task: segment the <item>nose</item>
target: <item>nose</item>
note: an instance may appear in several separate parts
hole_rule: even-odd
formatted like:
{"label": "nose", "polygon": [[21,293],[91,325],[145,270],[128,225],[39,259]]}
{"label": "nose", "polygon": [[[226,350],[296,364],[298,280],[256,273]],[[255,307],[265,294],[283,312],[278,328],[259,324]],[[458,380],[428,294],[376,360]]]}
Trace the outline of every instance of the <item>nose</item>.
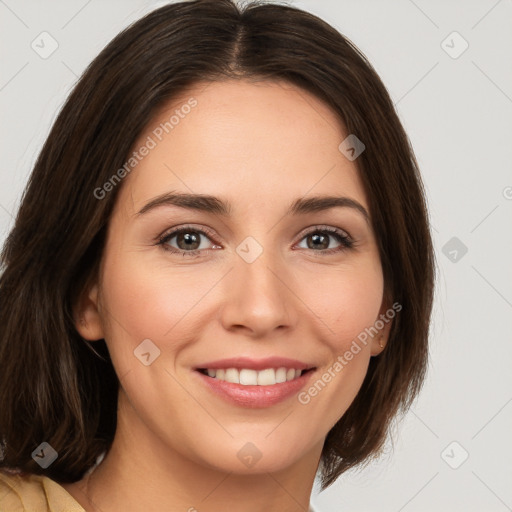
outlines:
{"label": "nose", "polygon": [[265,251],[254,261],[250,263],[241,258],[237,258],[225,286],[225,299],[220,320],[227,331],[239,331],[253,338],[268,338],[274,331],[294,328],[296,324],[298,316],[296,305],[297,299],[293,292],[294,286],[292,274],[285,265],[272,255],[272,251]]}

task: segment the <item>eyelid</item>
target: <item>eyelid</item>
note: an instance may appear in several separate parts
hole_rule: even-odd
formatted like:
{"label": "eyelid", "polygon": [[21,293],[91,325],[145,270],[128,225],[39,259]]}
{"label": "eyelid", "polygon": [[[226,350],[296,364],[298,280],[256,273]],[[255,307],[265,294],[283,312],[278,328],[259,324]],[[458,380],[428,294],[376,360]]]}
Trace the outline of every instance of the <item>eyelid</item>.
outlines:
{"label": "eyelid", "polygon": [[326,231],[330,232],[337,233],[346,237],[351,240],[354,240],[350,234],[347,230],[330,225],[316,224],[308,227],[301,231],[298,236],[302,239],[305,236],[313,232],[320,231]]}
{"label": "eyelid", "polygon": [[193,224],[185,224],[171,227],[166,230],[161,234],[157,236],[155,241],[161,241],[167,238],[174,236],[181,231],[189,229],[189,230],[198,232],[204,234],[213,239],[217,238],[216,237],[216,233],[212,229],[208,227],[203,225],[197,226]]}

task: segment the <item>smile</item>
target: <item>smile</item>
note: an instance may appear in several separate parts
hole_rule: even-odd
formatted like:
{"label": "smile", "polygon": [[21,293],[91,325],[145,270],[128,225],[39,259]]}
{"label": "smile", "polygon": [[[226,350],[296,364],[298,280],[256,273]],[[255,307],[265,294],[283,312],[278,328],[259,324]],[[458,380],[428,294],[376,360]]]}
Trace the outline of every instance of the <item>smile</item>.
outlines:
{"label": "smile", "polygon": [[231,383],[245,385],[271,386],[277,384],[291,381],[297,379],[308,370],[304,370],[292,368],[278,367],[280,368],[267,368],[259,371],[245,368],[207,369],[199,369],[200,372],[212,378]]}

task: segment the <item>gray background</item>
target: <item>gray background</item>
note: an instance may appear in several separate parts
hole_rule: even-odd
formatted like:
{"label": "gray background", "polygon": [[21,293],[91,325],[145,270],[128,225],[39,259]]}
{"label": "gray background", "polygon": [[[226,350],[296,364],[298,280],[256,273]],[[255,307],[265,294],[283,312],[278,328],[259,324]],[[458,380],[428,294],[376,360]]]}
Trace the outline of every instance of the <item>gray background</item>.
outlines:
{"label": "gray background", "polygon": [[[512,0],[449,1],[403,0],[300,0],[286,2],[319,15],[349,37],[367,55],[388,88],[417,154],[427,190],[439,270],[431,346],[432,358],[426,385],[414,407],[398,426],[382,457],[362,470],[346,473],[329,489],[313,496],[312,503],[322,512],[355,511],[512,511],[512,369],[512,222]],[[62,103],[81,72],[115,34],[148,11],[165,3],[136,0],[74,0],[58,1],[0,0],[0,146],[0,242],[6,237],[34,160]],[[45,30],[59,43],[56,51],[45,60],[31,48],[32,41],[42,46],[40,35]],[[51,40],[45,39],[44,47],[50,48]]]}

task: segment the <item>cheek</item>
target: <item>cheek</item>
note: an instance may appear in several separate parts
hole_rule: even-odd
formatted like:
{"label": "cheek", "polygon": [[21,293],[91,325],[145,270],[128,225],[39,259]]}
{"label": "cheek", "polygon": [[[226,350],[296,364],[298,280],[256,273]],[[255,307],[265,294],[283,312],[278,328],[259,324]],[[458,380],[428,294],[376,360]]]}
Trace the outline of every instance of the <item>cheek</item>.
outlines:
{"label": "cheek", "polygon": [[174,280],[168,282],[152,265],[141,262],[136,253],[125,252],[121,257],[106,258],[102,278],[101,304],[103,308],[103,317],[105,321],[105,335],[113,361],[119,371],[134,364],[133,352],[143,340],[150,339],[161,350],[162,340],[175,324],[186,312],[187,303],[183,299],[183,291],[180,283]]}
{"label": "cheek", "polygon": [[322,333],[323,344],[328,354],[327,363],[318,374],[298,396],[302,414],[301,428],[303,432],[314,432],[317,427],[318,418],[322,418],[322,432],[325,436],[345,413],[355,398],[366,376],[371,355],[370,337],[364,330],[374,325],[378,318],[383,292],[383,278],[380,267],[374,260],[369,258],[356,267],[340,266],[336,272],[315,280],[316,286],[312,286],[311,282],[302,292],[311,298],[311,309],[319,318],[318,325]]}
{"label": "cheek", "polygon": [[380,266],[372,264],[368,260],[368,264],[350,268],[341,267],[337,270],[327,273],[322,277],[318,276],[314,280],[308,279],[303,287],[302,296],[308,297],[308,306],[322,322],[325,327],[326,339],[335,352],[344,352],[354,339],[367,328],[373,325],[378,318],[383,296],[383,278]]}
{"label": "cheek", "polygon": [[190,338],[202,323],[204,314],[200,313],[205,302],[201,300],[215,286],[222,274],[218,275],[210,269],[201,271],[198,266],[194,270],[190,267],[165,264],[160,257],[127,250],[121,256],[109,258],[105,261],[102,284],[102,302],[105,306],[104,316],[108,318],[105,328],[107,341],[114,362],[121,371],[134,364],[133,351],[143,340],[150,339],[162,351],[160,362],[166,360],[166,364],[173,365],[177,353],[186,346]]}

